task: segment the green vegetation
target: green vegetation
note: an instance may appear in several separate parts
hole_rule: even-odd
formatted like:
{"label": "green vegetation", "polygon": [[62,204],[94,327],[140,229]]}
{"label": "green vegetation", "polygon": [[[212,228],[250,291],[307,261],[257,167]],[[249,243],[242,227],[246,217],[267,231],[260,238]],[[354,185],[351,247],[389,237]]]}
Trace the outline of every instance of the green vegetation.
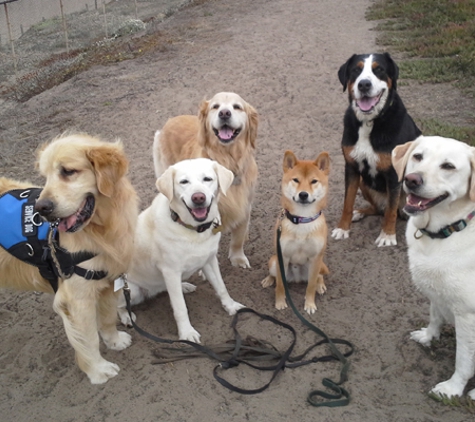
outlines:
{"label": "green vegetation", "polygon": [[[368,20],[381,20],[377,27],[381,32],[377,43],[403,53],[406,59],[398,62],[401,74],[405,78],[431,83],[452,83],[469,97],[475,98],[475,0],[377,0],[368,11],[367,16]],[[450,137],[475,143],[475,127],[457,127],[434,120],[417,122],[425,132]]]}

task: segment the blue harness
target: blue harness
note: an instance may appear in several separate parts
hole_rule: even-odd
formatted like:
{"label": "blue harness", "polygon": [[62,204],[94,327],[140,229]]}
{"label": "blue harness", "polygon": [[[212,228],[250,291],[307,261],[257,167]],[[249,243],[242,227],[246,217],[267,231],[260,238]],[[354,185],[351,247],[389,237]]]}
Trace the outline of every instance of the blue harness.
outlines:
{"label": "blue harness", "polygon": [[79,263],[93,258],[95,254],[85,251],[70,253],[59,246],[59,236],[55,226],[44,220],[35,209],[35,203],[41,192],[42,188],[28,188],[26,189],[17,189],[6,192],[0,196],[0,246],[12,255],[24,262],[37,267],[42,277],[48,280],[55,292],[58,288],[58,278],[69,278],[74,273],[79,275],[89,280],[94,279],[101,279],[107,276],[107,272],[101,271],[87,270],[76,265]]}

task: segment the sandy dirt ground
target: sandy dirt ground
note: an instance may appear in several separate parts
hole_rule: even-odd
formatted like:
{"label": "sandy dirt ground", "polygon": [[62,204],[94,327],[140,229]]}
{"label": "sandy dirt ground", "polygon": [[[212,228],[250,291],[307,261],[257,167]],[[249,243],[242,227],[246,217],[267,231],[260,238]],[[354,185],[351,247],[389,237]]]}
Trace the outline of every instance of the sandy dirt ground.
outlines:
{"label": "sandy dirt ground", "polygon": [[[130,177],[141,198],[142,208],[148,206],[156,193],[151,151],[153,133],[171,116],[196,113],[200,101],[220,91],[236,91],[260,112],[257,158],[260,178],[245,250],[253,268],[249,270],[232,267],[227,259],[228,236],[223,236],[220,257],[222,274],[233,298],[258,311],[273,315],[297,328],[299,353],[318,338],[299,323],[291,310],[277,311],[274,307],[274,289],[263,289],[259,283],[267,275],[267,262],[271,254],[274,222],[280,207],[279,197],[283,152],[290,148],[301,158],[311,159],[328,150],[332,160],[329,206],[325,214],[331,230],[337,224],[343,204],[343,159],[340,149],[342,118],[348,99],[337,79],[337,70],[353,53],[376,52],[374,23],[364,20],[370,0],[227,0],[211,1],[181,10],[161,24],[160,30],[174,40],[167,48],[136,59],[105,67],[96,67],[22,104],[0,102],[0,174],[41,183],[34,169],[35,147],[69,129],[85,131],[109,139],[122,138],[130,161]],[[346,387],[353,397],[349,406],[338,408],[315,408],[305,402],[308,391],[321,387],[322,377],[338,377],[338,364],[321,363],[282,372],[266,392],[250,396],[230,392],[215,381],[211,373],[215,363],[207,359],[191,360],[164,365],[153,365],[155,345],[128,328],[134,339],[131,347],[119,353],[100,347],[104,356],[122,367],[119,375],[104,385],[93,386],[74,363],[74,353],[66,338],[60,318],[52,311],[52,296],[32,293],[0,292],[0,419],[6,421],[243,421],[446,421],[459,422],[473,420],[473,415],[463,408],[446,406],[429,398],[426,392],[437,383],[450,377],[454,369],[455,345],[452,331],[448,330],[444,339],[427,350],[409,339],[409,332],[428,322],[428,301],[413,288],[407,268],[404,222],[397,222],[398,247],[378,248],[373,244],[380,231],[381,218],[373,216],[353,225],[349,239],[342,241],[329,240],[326,261],[331,272],[327,279],[328,292],[317,300],[318,311],[308,319],[335,338],[344,338],[356,344]],[[401,80],[399,92],[411,114],[416,118],[441,116],[447,120],[466,123],[474,111],[449,85],[427,87]],[[232,337],[229,315],[222,309],[209,284],[197,278],[198,290],[186,297],[192,323],[201,334],[204,344],[221,343]],[[176,327],[166,293],[135,308],[140,326],[160,336],[176,338]],[[254,319],[244,318],[242,332],[269,339],[282,347],[291,340],[285,331]],[[247,389],[262,385],[270,375],[239,366],[225,373],[229,380]],[[303,312],[304,285],[293,285],[290,290],[296,303]]]}

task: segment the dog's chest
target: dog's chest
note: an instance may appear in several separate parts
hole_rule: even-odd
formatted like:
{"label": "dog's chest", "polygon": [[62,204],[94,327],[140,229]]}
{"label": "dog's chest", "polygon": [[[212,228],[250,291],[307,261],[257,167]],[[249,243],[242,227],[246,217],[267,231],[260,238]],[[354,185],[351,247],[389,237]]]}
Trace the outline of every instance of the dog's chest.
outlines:
{"label": "dog's chest", "polygon": [[283,236],[281,240],[283,255],[288,258],[290,263],[296,265],[305,265],[321,253],[325,243],[322,236],[303,236],[293,233],[286,232]]}
{"label": "dog's chest", "polygon": [[373,127],[373,122],[366,122],[361,125],[358,131],[358,138],[357,142],[350,153],[351,158],[353,158],[358,165],[360,172],[363,172],[365,168],[365,164],[367,165],[369,174],[374,178],[377,173],[377,166],[379,162],[379,155],[374,150],[371,144],[370,137]]}

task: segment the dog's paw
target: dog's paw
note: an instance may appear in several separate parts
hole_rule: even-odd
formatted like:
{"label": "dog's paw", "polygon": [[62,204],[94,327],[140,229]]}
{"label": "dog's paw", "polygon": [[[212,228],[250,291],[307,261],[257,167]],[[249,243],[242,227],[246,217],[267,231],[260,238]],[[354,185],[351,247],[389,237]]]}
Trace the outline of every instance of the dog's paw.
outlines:
{"label": "dog's paw", "polygon": [[186,282],[183,282],[182,285],[182,289],[183,293],[190,293],[196,291],[197,287],[194,284]]}
{"label": "dog's paw", "polygon": [[181,340],[185,340],[193,342],[199,344],[201,335],[192,327],[190,327],[190,328],[186,330],[180,331],[179,335],[179,339]]}
{"label": "dog's paw", "polygon": [[314,301],[313,302],[309,301],[305,301],[304,309],[309,315],[313,315],[316,312],[317,308],[317,307]]}
{"label": "dog's paw", "polygon": [[463,391],[465,386],[459,382],[453,381],[452,378],[448,380],[440,383],[435,386],[430,392],[442,398],[445,396],[449,398],[456,396],[462,397]]}
{"label": "dog's paw", "polygon": [[365,217],[365,214],[362,213],[358,210],[353,210],[352,218],[352,222],[357,222],[361,220]]}
{"label": "dog's paw", "polygon": [[136,315],[132,312],[131,311],[132,319],[132,320],[131,320],[130,316],[128,312],[125,308],[118,308],[118,315],[121,322],[125,327],[129,327],[129,328],[133,326],[132,322],[133,319],[134,323],[136,320]]}
{"label": "dog's paw", "polygon": [[245,305],[242,305],[242,304],[231,299],[231,301],[224,303],[223,302],[223,306],[228,313],[230,315],[234,315],[240,309],[245,307]]}
{"label": "dog's paw", "polygon": [[103,337],[104,342],[109,349],[118,351],[123,350],[131,345],[132,341],[132,337],[128,333],[121,331],[117,331],[117,335],[111,338],[107,338]]}
{"label": "dog's paw", "polygon": [[286,309],[288,305],[287,304],[285,298],[281,299],[276,299],[275,305],[276,309],[281,310]]}
{"label": "dog's paw", "polygon": [[375,243],[378,247],[389,246],[393,246],[397,245],[396,234],[390,235],[387,234],[382,230],[380,234],[376,240]]}
{"label": "dog's paw", "polygon": [[437,338],[439,337],[429,332],[428,328],[422,328],[422,329],[415,331],[411,332],[410,334],[410,338],[415,341],[427,347],[429,347],[433,338]]}
{"label": "dog's paw", "polygon": [[322,282],[322,283],[317,285],[317,289],[316,290],[319,295],[323,295],[327,290],[327,289],[326,285]]}
{"label": "dog's paw", "polygon": [[91,366],[91,367],[87,374],[92,384],[102,384],[106,382],[110,379],[118,375],[120,369],[118,365],[101,358],[101,362]]}
{"label": "dog's paw", "polygon": [[344,230],[340,228],[334,228],[332,232],[331,237],[335,239],[336,240],[347,239],[349,236],[349,230]]}
{"label": "dog's paw", "polygon": [[245,253],[236,253],[232,254],[230,251],[229,258],[230,260],[232,265],[236,267],[247,268],[251,268],[248,258],[243,254]]}
{"label": "dog's paw", "polygon": [[261,286],[264,288],[270,287],[274,284],[275,280],[275,278],[269,275],[264,279],[261,282]]}

